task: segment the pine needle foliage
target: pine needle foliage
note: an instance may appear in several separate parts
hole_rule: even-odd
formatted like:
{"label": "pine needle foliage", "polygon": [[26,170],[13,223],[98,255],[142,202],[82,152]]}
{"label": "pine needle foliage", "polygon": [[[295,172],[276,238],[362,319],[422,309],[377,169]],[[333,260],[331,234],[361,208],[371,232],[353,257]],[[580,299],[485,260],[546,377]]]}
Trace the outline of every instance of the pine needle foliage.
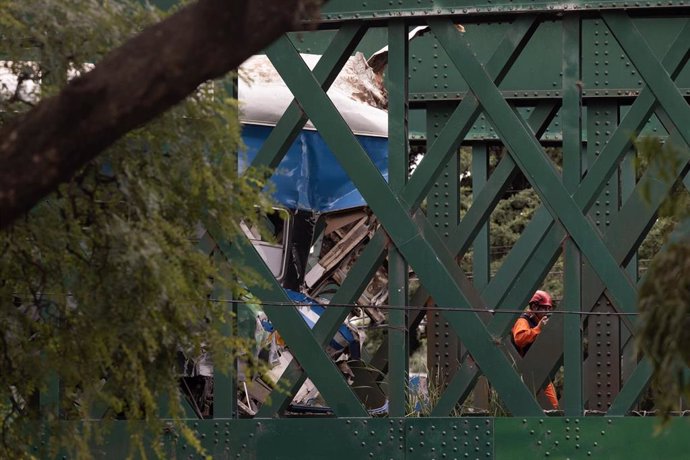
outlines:
{"label": "pine needle foliage", "polygon": [[[237,103],[223,90],[229,82],[212,82],[148,125],[133,131],[85,167],[0,236],[0,458],[51,457],[62,451],[75,458],[92,458],[94,444],[105,433],[96,428],[109,424],[78,421],[127,419],[140,421],[131,432],[131,457],[165,456],[161,446],[163,399],[176,431],[192,445],[201,446],[183,423],[176,359],[181,350],[198,357],[202,349],[211,351],[216,371],[230,369],[234,358],[248,348],[247,342],[224,335],[231,317],[228,304],[208,301],[212,289],[238,294],[240,275],[251,282],[251,274],[237,272],[230,266],[213,262],[214,257],[195,248],[195,237],[205,221],[211,217],[229,240],[239,232],[238,221],[258,218],[253,208],[268,210],[269,200],[261,193],[263,172],[250,170],[238,179],[236,169],[240,138]],[[144,27],[162,18],[162,13],[146,3],[132,0],[0,0],[0,40],[5,73],[19,76],[16,89],[9,84],[0,90],[0,127],[32,107],[38,99],[55,94],[75,71],[82,70]],[[59,381],[59,394],[50,384]]]}

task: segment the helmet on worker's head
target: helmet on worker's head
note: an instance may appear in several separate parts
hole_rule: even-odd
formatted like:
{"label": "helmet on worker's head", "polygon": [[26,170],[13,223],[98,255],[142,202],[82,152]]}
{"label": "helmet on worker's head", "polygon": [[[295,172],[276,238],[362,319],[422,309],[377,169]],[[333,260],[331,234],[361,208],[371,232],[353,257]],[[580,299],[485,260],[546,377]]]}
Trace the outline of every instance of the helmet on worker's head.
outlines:
{"label": "helmet on worker's head", "polygon": [[549,309],[553,309],[553,303],[550,294],[545,291],[541,290],[537,290],[529,301],[529,305],[532,306],[537,305],[545,307]]}

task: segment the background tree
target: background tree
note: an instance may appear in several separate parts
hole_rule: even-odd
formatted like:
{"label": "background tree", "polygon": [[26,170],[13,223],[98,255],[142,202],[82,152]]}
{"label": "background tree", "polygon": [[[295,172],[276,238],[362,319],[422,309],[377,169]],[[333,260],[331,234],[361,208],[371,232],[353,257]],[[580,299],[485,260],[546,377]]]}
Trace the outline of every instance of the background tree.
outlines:
{"label": "background tree", "polygon": [[[72,81],[53,97],[43,97],[42,102],[23,116],[5,125],[0,135],[0,228],[4,228],[13,220],[27,211],[60,183],[69,179],[80,167],[129,131],[149,121],[181,101],[207,80],[221,77],[238,66],[251,55],[263,49],[283,33],[300,25],[305,18],[312,18],[322,0],[197,0],[161,22],[147,21],[151,25],[129,40],[123,41],[141,29],[111,30],[113,23],[102,30],[87,29],[81,32],[82,41],[87,31],[109,37],[111,46],[93,50],[92,46],[77,39],[71,41],[73,56],[65,56],[69,62],[79,64],[75,57],[84,57],[87,62],[98,62],[93,70]],[[69,21],[80,8],[100,3],[93,0],[70,0],[66,3],[73,13],[55,16],[52,29],[36,22],[34,15],[45,17],[39,10],[44,7],[51,8],[53,2],[34,0],[0,0],[3,16],[3,51],[20,49],[25,57],[28,49],[43,55],[42,60],[50,59],[50,50],[67,45],[46,34],[57,28],[60,19]],[[108,11],[120,10],[121,22],[133,19],[123,11],[137,0],[112,0],[104,3]],[[16,21],[39,28],[18,37],[10,36],[16,29]],[[54,72],[44,77],[64,79],[63,72]],[[91,49],[96,54],[84,55],[84,49]],[[106,54],[116,44],[121,46]]]}
{"label": "background tree", "polygon": [[[659,233],[656,239],[658,251],[651,263],[639,291],[639,303],[640,315],[638,325],[637,346],[649,358],[653,366],[652,390],[655,404],[664,419],[668,420],[671,413],[682,408],[681,399],[690,397],[690,374],[687,369],[690,364],[690,219],[690,195],[681,180],[673,185],[672,192],[661,206],[656,227]],[[637,147],[639,157],[638,164],[639,169],[646,168],[652,156],[660,158],[659,178],[670,183],[676,179],[672,173],[687,157],[676,147],[657,138],[644,138],[639,141]]]}
{"label": "background tree", "polygon": [[[157,447],[159,398],[169,397],[171,416],[181,416],[175,360],[181,349],[195,356],[204,348],[211,351],[217,369],[229,369],[234,356],[246,346],[221,332],[230,319],[228,304],[207,301],[211,283],[235,291],[240,290],[212,259],[194,248],[201,221],[210,215],[228,239],[237,233],[239,219],[250,219],[252,206],[267,207],[257,171],[236,178],[236,151],[240,142],[237,106],[225,91],[228,80],[198,87],[205,79],[220,77],[287,28],[302,12],[294,8],[279,16],[275,5],[285,9],[285,1],[234,2],[202,0],[164,20],[161,11],[133,0],[0,0],[0,30],[6,80],[0,101],[0,214],[5,229],[0,231],[0,458],[30,457],[43,431],[50,432],[48,450],[64,449],[88,458],[93,426],[57,423],[58,419],[122,418],[149,420],[153,442],[144,445],[145,432],[133,432],[134,445],[141,450]],[[83,63],[96,63],[95,69],[67,83],[68,76],[84,70]],[[177,428],[192,441],[192,434],[181,424]],[[59,394],[50,384],[58,379],[62,382]],[[8,75],[18,77],[14,86]]]}

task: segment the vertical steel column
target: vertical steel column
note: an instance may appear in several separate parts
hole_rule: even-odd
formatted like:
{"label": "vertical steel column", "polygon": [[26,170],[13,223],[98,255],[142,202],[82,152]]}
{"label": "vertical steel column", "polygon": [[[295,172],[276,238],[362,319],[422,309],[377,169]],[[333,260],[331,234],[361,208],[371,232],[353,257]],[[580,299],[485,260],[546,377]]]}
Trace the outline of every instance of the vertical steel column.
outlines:
{"label": "vertical steel column", "polygon": [[[571,14],[563,17],[563,59],[562,63],[563,79],[563,100],[561,113],[563,124],[563,179],[565,187],[570,193],[574,193],[579,186],[582,175],[582,146],[581,115],[582,105],[580,81],[581,77],[581,20],[579,14]],[[567,314],[564,320],[564,391],[562,405],[566,415],[574,416],[581,415],[583,410],[582,337],[580,316],[575,314]],[[565,244],[564,289],[563,308],[567,311],[580,311],[582,302],[581,269],[582,265],[581,256],[576,244],[567,240]]]}
{"label": "vertical steel column", "polygon": [[[482,225],[475,238],[473,246],[473,284],[478,291],[484,290],[490,281],[490,218]],[[471,169],[473,201],[477,199],[488,180],[489,172],[489,160],[490,154],[487,142],[479,142],[472,145],[472,158]],[[480,376],[477,381],[473,394],[473,404],[475,408],[489,410],[489,385],[486,377]]]}
{"label": "vertical steel column", "polygon": [[[461,350],[459,339],[447,321],[437,312],[430,310],[427,317],[427,361],[430,382],[442,388],[446,386],[458,369]],[[447,242],[452,230],[456,228],[459,222],[459,168],[459,155],[456,150],[453,155],[432,187],[427,202],[427,218],[442,239]],[[436,140],[447,122],[455,107],[447,103],[435,103],[427,105],[427,152]]]}
{"label": "vertical steel column", "polygon": [[[236,360],[230,369],[220,369],[216,367],[213,377],[213,417],[217,419],[236,418],[238,414],[237,407],[237,396],[238,366]],[[231,336],[237,334],[238,306],[235,302],[228,304],[228,322],[222,326],[224,333]],[[214,255],[215,263],[223,267],[219,272],[224,276],[231,276],[227,264],[227,260],[222,254],[219,248],[216,248]],[[231,94],[233,99],[238,99],[238,79],[236,75],[225,85],[225,93]],[[232,292],[221,286],[215,286],[213,292],[213,297],[217,299],[233,299]],[[239,170],[235,169],[230,174],[237,175]],[[234,151],[229,153],[236,156],[238,152]],[[237,161],[231,162],[236,167]]]}
{"label": "vertical steel column", "polygon": [[[616,317],[608,316],[591,316],[587,322],[588,358],[586,367],[588,407],[594,410],[607,411],[620,389],[620,325]],[[591,101],[588,106],[588,164],[593,164],[610,138],[618,122],[618,107],[616,102],[602,101]],[[619,190],[618,171],[615,171],[590,210],[590,217],[603,234],[610,225],[613,217],[618,212]],[[615,311],[608,298],[603,294],[593,306],[583,306],[587,309],[591,308],[595,312],[610,312]],[[590,286],[583,286],[584,290]]]}
{"label": "vertical steel column", "polygon": [[[409,163],[408,128],[408,47],[407,26],[403,20],[391,20],[388,27],[389,50],[386,83],[388,92],[389,172],[389,182],[391,190],[399,194],[407,182]],[[389,412],[390,416],[402,416],[406,414],[409,357],[408,346],[407,313],[402,309],[393,309],[388,312],[388,349],[389,359],[388,384]],[[395,306],[406,306],[408,302],[408,267],[403,257],[397,249],[391,248],[388,253],[389,297],[389,304]]]}
{"label": "vertical steel column", "polygon": [[[626,326],[620,326],[621,339],[620,343],[622,359],[621,362],[621,382],[625,382],[630,376],[637,365],[637,353],[631,331]],[[635,157],[635,151],[631,148],[628,154],[624,157],[620,167],[620,185],[621,207],[634,192],[636,184],[636,178],[634,161]],[[637,282],[638,278],[638,258],[636,254],[631,257],[626,269],[631,279]]]}
{"label": "vertical steel column", "polygon": [[[237,417],[237,383],[238,377],[237,373],[238,369],[235,361],[230,369],[219,369],[217,364],[213,376],[213,419],[228,419]],[[223,333],[230,336],[237,335],[238,307],[234,302],[228,305],[228,322],[222,326]],[[228,289],[218,286],[213,289],[213,298],[220,299],[230,299],[234,296]],[[228,263],[218,250],[215,256],[216,263],[221,264]],[[223,276],[229,276],[229,270],[222,270]]]}
{"label": "vertical steel column", "polygon": [[[488,285],[490,277],[490,243],[489,234],[490,228],[489,219],[477,233],[473,246],[473,284],[478,291],[481,291]],[[489,151],[487,143],[481,142],[472,145],[472,167],[471,171],[473,200],[476,200],[488,179],[489,159]]]}

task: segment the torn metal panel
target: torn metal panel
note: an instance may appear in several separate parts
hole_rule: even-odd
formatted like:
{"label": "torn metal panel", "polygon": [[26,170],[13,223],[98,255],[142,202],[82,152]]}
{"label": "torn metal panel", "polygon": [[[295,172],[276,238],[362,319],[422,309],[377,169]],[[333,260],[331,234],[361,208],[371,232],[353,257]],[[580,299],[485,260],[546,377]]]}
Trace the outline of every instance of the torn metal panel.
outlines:
{"label": "torn metal panel", "polygon": [[[320,296],[333,287],[342,285],[351,267],[354,263],[362,250],[377,229],[379,225],[375,218],[367,213],[362,209],[344,211],[337,214],[325,216],[326,222],[325,229],[322,240],[320,253],[317,258],[318,262],[314,265],[305,278],[306,292],[313,296]],[[382,324],[385,320],[385,314],[375,307],[386,302],[388,298],[387,284],[388,278],[385,268],[380,267],[357,302],[374,324]]]}

